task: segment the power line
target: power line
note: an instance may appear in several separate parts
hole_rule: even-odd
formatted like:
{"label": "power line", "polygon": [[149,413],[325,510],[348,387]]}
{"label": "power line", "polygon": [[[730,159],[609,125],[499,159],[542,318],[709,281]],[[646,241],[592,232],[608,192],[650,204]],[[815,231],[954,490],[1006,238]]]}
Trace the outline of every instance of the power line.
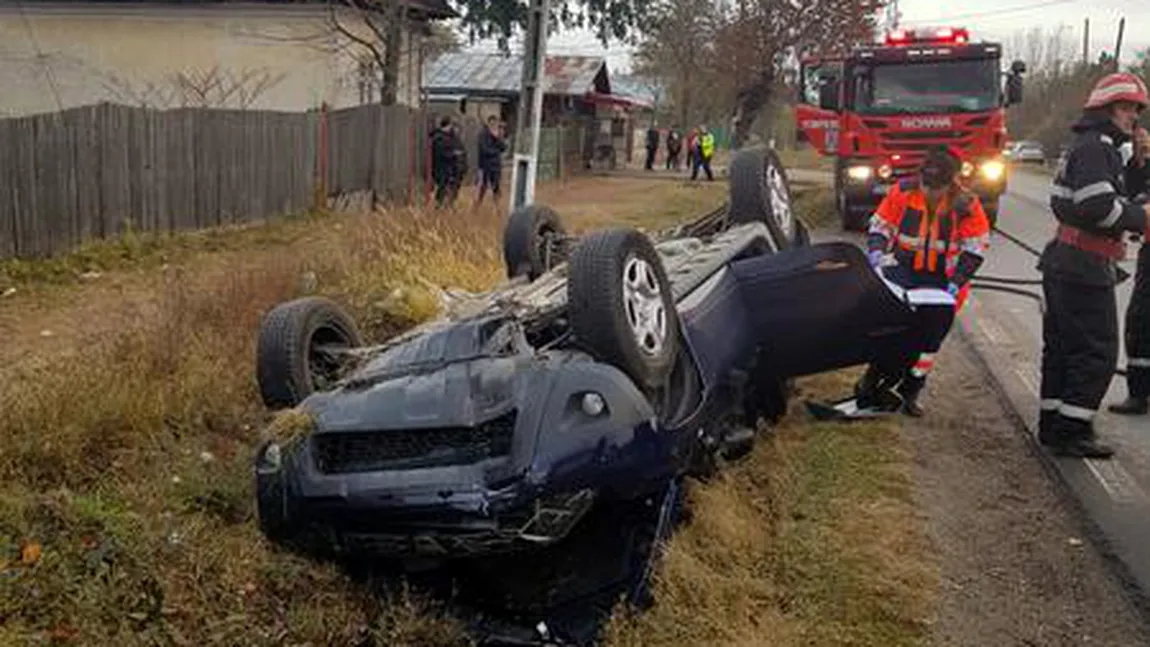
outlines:
{"label": "power line", "polygon": [[1028,11],[1064,4],[1068,4],[1077,0],[1046,0],[1048,1],[1033,4],[999,9],[946,16],[937,17],[928,19],[909,21],[910,24],[944,23],[959,20],[964,20],[989,16]]}

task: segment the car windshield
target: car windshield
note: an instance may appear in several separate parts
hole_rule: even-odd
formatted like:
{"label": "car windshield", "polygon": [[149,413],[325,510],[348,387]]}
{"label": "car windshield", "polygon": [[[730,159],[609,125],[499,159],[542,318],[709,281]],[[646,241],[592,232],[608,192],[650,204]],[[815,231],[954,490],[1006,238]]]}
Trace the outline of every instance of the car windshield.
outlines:
{"label": "car windshield", "polygon": [[908,114],[985,111],[997,107],[999,92],[997,59],[922,62],[924,63],[860,65],[855,68],[854,109],[861,114]]}

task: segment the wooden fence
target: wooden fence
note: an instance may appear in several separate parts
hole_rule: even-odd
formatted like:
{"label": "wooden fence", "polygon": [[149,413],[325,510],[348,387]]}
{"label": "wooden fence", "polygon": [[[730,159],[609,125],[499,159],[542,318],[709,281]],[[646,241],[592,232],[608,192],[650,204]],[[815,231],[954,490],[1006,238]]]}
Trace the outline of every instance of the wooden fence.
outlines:
{"label": "wooden fence", "polygon": [[[35,258],[64,252],[87,240],[120,236],[129,228],[148,232],[187,230],[254,221],[309,210],[321,199],[360,194],[374,202],[411,203],[426,199],[431,170],[428,140],[433,118],[406,107],[369,105],[333,111],[320,110],[298,113],[212,109],[155,110],[104,103],[59,112],[0,120],[0,258]],[[550,157],[568,157],[561,140],[574,138],[544,133],[556,143],[541,152],[544,179],[555,174]],[[474,171],[479,123],[467,118],[462,123],[470,167]]]}

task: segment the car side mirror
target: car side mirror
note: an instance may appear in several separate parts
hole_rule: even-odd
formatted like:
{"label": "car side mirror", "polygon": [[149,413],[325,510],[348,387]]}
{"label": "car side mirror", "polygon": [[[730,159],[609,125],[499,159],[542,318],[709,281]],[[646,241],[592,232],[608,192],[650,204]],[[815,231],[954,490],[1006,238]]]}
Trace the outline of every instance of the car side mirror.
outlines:
{"label": "car side mirror", "polygon": [[1007,77],[1006,84],[1006,98],[1005,105],[1008,106],[1020,104],[1023,99],[1023,81],[1021,75],[1017,74],[1012,74]]}
{"label": "car side mirror", "polygon": [[1022,76],[1027,70],[1026,64],[1021,60],[1016,59],[1012,63],[1006,77],[1006,82],[1004,102],[1005,106],[1017,105],[1023,101],[1023,81]]}

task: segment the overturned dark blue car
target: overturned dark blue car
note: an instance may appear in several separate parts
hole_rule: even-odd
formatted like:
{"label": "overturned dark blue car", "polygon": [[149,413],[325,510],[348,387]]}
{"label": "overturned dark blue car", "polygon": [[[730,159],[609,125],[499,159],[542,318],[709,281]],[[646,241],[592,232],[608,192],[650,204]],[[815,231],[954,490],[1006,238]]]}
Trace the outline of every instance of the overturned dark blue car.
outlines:
{"label": "overturned dark blue car", "polygon": [[860,250],[848,243],[810,244],[804,225],[795,217],[786,176],[773,150],[748,150],[733,159],[727,205],[692,222],[654,234],[622,228],[569,237],[556,213],[538,204],[511,214],[503,241],[509,281],[488,293],[453,296],[442,317],[377,345],[365,345],[353,321],[332,301],[310,296],[281,304],[266,315],[258,334],[258,381],[266,405],[284,411],[255,459],[260,527],[271,540],[325,553],[362,554],[430,563],[533,551],[562,544],[597,507],[669,497],[669,485],[686,474],[707,474],[750,449],[758,433],[785,414],[792,378],[867,362],[906,330],[906,308],[869,268]]}

